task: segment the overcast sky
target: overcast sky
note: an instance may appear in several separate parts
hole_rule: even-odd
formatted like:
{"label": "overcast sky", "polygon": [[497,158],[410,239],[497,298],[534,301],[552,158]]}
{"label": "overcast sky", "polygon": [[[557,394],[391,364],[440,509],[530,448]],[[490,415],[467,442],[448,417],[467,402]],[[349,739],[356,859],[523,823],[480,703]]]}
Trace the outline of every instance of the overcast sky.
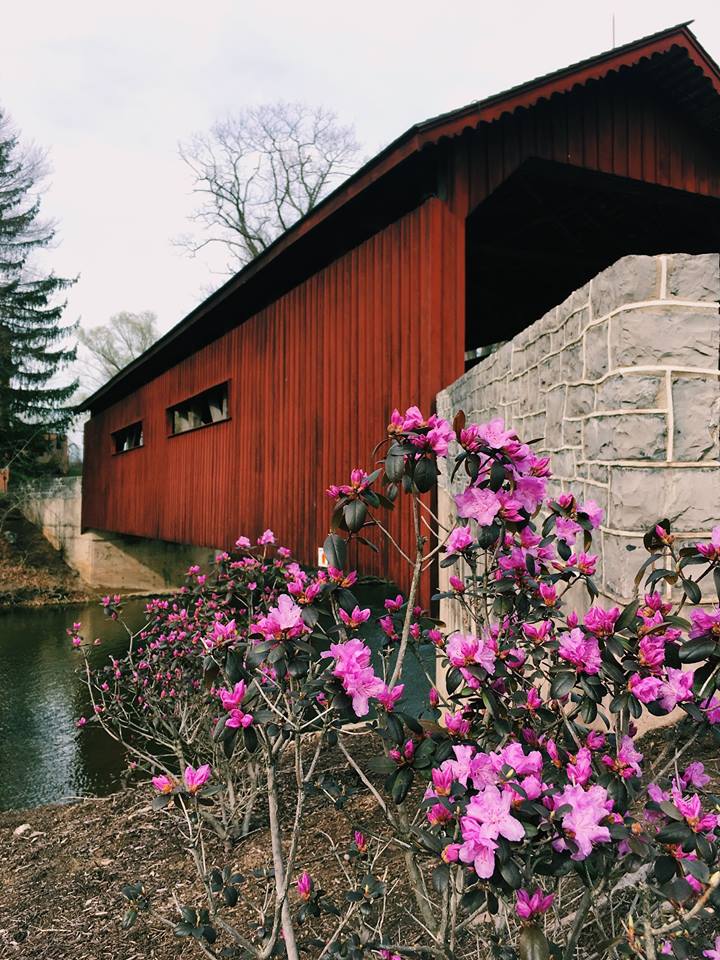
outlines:
{"label": "overcast sky", "polygon": [[614,9],[617,45],[695,16],[693,29],[709,52],[720,60],[720,2],[696,0],[692,5],[668,0],[574,2],[370,0],[361,3],[224,0],[129,0],[111,5],[95,0],[30,0],[12,4],[4,0],[0,36],[0,102],[27,138],[48,149],[53,171],[43,210],[59,221],[59,245],[51,257],[56,272],[81,277],[70,295],[67,317],[92,327],[119,310],[155,310],[163,331],[175,324],[221,279],[205,259],[188,260],[170,241],[184,231],[191,206],[189,174],[177,155],[177,142],[237,108],[283,98],[326,106],[354,126],[368,156],[412,124],[611,47]]}

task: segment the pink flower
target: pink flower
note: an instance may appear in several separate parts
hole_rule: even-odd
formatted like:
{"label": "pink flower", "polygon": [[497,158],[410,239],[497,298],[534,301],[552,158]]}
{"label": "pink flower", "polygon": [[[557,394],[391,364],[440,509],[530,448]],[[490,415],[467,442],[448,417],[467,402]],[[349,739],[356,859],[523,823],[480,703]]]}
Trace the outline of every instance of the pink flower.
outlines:
{"label": "pink flower", "polygon": [[339,678],[347,695],[351,697],[353,710],[357,716],[365,716],[369,711],[369,699],[385,692],[386,687],[382,680],[375,675],[370,663],[371,653],[368,647],[360,640],[356,638],[340,644],[332,644],[329,650],[322,653],[321,657],[331,657],[337,660],[332,674]]}
{"label": "pink flower", "polygon": [[715,526],[712,531],[711,539],[709,543],[697,543],[696,547],[699,553],[703,556],[710,562],[720,560],[720,526]]}
{"label": "pink flower", "polygon": [[305,629],[301,607],[295,603],[290,595],[284,594],[278,597],[277,606],[269,608],[267,617],[259,618],[255,628],[267,638],[279,640],[284,637],[293,638],[303,633]]}
{"label": "pink flower", "polygon": [[587,747],[583,747],[578,750],[576,755],[568,764],[566,771],[568,778],[571,783],[578,785],[585,786],[589,780],[592,774],[592,757],[591,752]]}
{"label": "pink flower", "polygon": [[369,608],[361,610],[357,604],[350,615],[344,609],[340,608],[339,613],[340,618],[346,627],[351,630],[355,630],[363,623],[369,619],[371,612]]}
{"label": "pink flower", "polygon": [[598,555],[588,554],[584,552],[577,553],[573,552],[568,559],[567,563],[568,567],[577,567],[578,572],[586,576],[593,576],[595,573],[598,559]]}
{"label": "pink flower", "polygon": [[253,718],[251,714],[243,712],[241,709],[236,708],[230,710],[229,715],[226,721],[226,726],[235,729],[249,727],[253,722]]}
{"label": "pink flower", "polygon": [[461,848],[459,844],[455,843],[451,844],[448,844],[443,850],[441,854],[441,858],[446,864],[458,862],[460,850]]}
{"label": "pink flower", "polygon": [[233,709],[239,707],[246,693],[246,685],[244,681],[240,681],[234,685],[233,691],[221,690],[218,693],[224,709],[228,711]]}
{"label": "pink flower", "polygon": [[[470,817],[462,817],[461,822],[461,831],[464,842],[457,850],[457,856],[463,863],[471,863],[479,877],[488,878],[492,876],[495,866],[495,851],[498,847],[497,843],[485,835],[480,824]],[[446,847],[444,852],[450,857],[454,852],[455,845],[451,845],[452,849]]]}
{"label": "pink flower", "polygon": [[558,600],[557,590],[555,586],[551,584],[541,583],[539,586],[539,592],[545,606],[550,607],[555,606]]}
{"label": "pink flower", "polygon": [[620,610],[616,607],[608,611],[598,607],[591,607],[588,611],[584,618],[583,623],[586,629],[591,633],[598,637],[604,637],[611,636],[614,632],[616,623],[620,615]]}
{"label": "pink flower", "polygon": [[712,636],[720,640],[720,606],[711,612],[707,612],[698,608],[693,609],[690,615],[692,623],[692,628],[689,633],[689,638],[692,639],[708,636]]}
{"label": "pink flower", "polygon": [[579,628],[575,628],[569,632],[560,635],[558,653],[560,657],[573,664],[576,668],[577,673],[583,673],[590,675],[598,673],[602,664],[598,642],[595,636],[586,634]]}
{"label": "pink flower", "polygon": [[84,727],[87,723],[87,718],[83,716],[82,716],[77,720],[76,724],[76,728],[80,728]]}
{"label": "pink flower", "polygon": [[238,549],[246,549],[250,548],[251,544],[250,540],[245,536],[241,536],[236,540],[235,545]]}
{"label": "pink flower", "polygon": [[443,763],[440,768],[433,768],[431,772],[432,786],[428,788],[428,796],[446,797],[450,795],[454,776],[454,763],[451,759]]}
{"label": "pink flower", "polygon": [[555,529],[558,540],[563,540],[570,546],[574,545],[577,535],[583,528],[575,521],[569,518],[558,516],[556,520]]}
{"label": "pink flower", "polygon": [[715,694],[712,697],[707,699],[702,703],[701,707],[706,713],[708,722],[712,724],[720,724],[720,700]]}
{"label": "pink flower", "polygon": [[500,507],[500,514],[503,519],[510,522],[520,522],[523,518],[521,513],[522,505],[519,500],[507,492],[501,490],[496,494]]}
{"label": "pink flower", "polygon": [[152,784],[155,790],[162,794],[170,794],[175,787],[177,785],[172,777],[165,775],[161,775],[152,778]]}
{"label": "pink flower", "polygon": [[501,792],[495,785],[489,784],[482,789],[469,803],[464,820],[472,819],[480,824],[485,837],[494,840],[501,836],[510,841],[521,841],[525,835],[525,829],[521,822],[510,814],[512,798],[508,792]]}
{"label": "pink flower", "polygon": [[211,774],[211,768],[207,763],[196,769],[189,765],[185,768],[184,777],[185,784],[189,793],[193,794],[197,793],[210,778]]}
{"label": "pink flower", "polygon": [[655,677],[650,677],[642,678],[639,674],[635,673],[630,678],[628,685],[628,690],[642,703],[646,704],[657,700],[663,689],[663,682],[659,679]]}
{"label": "pink flower", "polygon": [[499,512],[501,505],[497,495],[487,489],[479,489],[475,487],[471,487],[455,497],[458,517],[475,519],[480,526],[490,526]]}
{"label": "pink flower", "polygon": [[472,863],[479,877],[488,878],[494,873],[495,861],[496,839],[501,836],[512,841],[519,841],[526,835],[523,825],[510,812],[513,796],[508,792],[501,792],[496,786],[489,784],[477,795],[473,798],[468,806],[466,815],[461,818],[461,834],[464,841],[459,850],[459,859],[465,863]]}
{"label": "pink flower", "polygon": [[452,812],[445,806],[441,803],[437,803],[427,809],[426,813],[427,819],[431,826],[437,826],[446,823],[453,818]]}
{"label": "pink flower", "polygon": [[694,678],[694,671],[684,671],[680,669],[667,668],[667,682],[663,683],[659,701],[664,710],[670,711],[674,709],[678,703],[685,702],[693,699],[692,689]]}
{"label": "pink flower", "polygon": [[356,848],[359,853],[363,854],[367,852],[367,841],[364,835],[361,831],[356,830],[353,835],[354,843]]}
{"label": "pink flower", "polygon": [[695,833],[707,833],[714,830],[718,823],[718,817],[713,814],[703,814],[700,798],[696,795],[691,795],[687,797],[683,797],[674,792],[673,799],[677,808],[684,817],[687,823]]}
{"label": "pink flower", "polygon": [[541,644],[551,635],[553,627],[553,622],[549,620],[543,620],[535,624],[525,623],[522,626],[523,632],[528,640],[537,646]]}
{"label": "pink flower", "polygon": [[682,775],[681,780],[683,789],[692,786],[698,789],[701,789],[711,782],[711,778],[704,772],[704,764],[698,761],[694,761],[687,766]]}
{"label": "pink flower", "polygon": [[396,704],[402,697],[404,689],[404,684],[399,684],[390,689],[387,685],[383,685],[384,689],[374,696],[387,712],[392,712]]}
{"label": "pink flower", "polygon": [[446,549],[448,553],[459,553],[466,549],[473,541],[473,536],[468,526],[460,526],[453,529],[446,541]]}
{"label": "pink flower", "polygon": [[494,450],[501,450],[511,453],[516,453],[521,446],[514,430],[506,430],[504,422],[501,418],[496,418],[484,424],[478,425],[477,429],[477,433],[480,439],[484,442],[486,446]]}
{"label": "pink flower", "polygon": [[527,512],[530,515],[534,514],[543,501],[545,496],[547,483],[545,478],[534,476],[522,476],[516,480],[514,494],[516,499]]}
{"label": "pink flower", "polygon": [[623,736],[620,747],[615,758],[608,755],[602,756],[602,763],[618,775],[623,779],[628,779],[631,777],[640,777],[642,774],[640,763],[644,755],[635,750],[633,741],[629,736]]}
{"label": "pink flower", "polygon": [[[542,769],[542,757],[539,751],[534,750],[527,755],[519,742],[513,742],[489,755],[490,765],[495,774],[500,774],[504,767],[510,767],[512,776],[521,776],[539,774]],[[478,757],[484,757],[481,753]]]}
{"label": "pink flower", "polygon": [[472,635],[456,633],[449,638],[446,648],[448,659],[451,665],[459,668],[479,664],[491,675],[495,673],[495,662],[496,656],[494,647],[489,644],[486,639]]}
{"label": "pink flower", "polygon": [[588,500],[578,507],[578,513],[582,513],[586,515],[593,528],[596,528],[600,526],[603,520],[604,512],[594,500]]}
{"label": "pink flower", "polygon": [[[427,443],[431,450],[438,456],[445,457],[448,451],[449,443],[453,440],[455,435],[451,425],[447,421],[436,417],[434,423],[426,435]],[[433,416],[429,419],[433,420]]]}
{"label": "pink flower", "polygon": [[[610,834],[607,826],[600,825],[612,809],[612,803],[603,787],[594,784],[587,791],[581,786],[566,786],[562,793],[554,798],[555,809],[568,805],[571,809],[562,816],[562,826],[567,836],[574,841],[578,849],[571,854],[571,859],[578,861],[589,857],[594,844],[610,842]],[[556,849],[566,849],[565,841],[555,841]]]}
{"label": "pink flower", "polygon": [[445,717],[445,725],[449,733],[453,736],[458,736],[463,737],[468,735],[470,730],[470,725],[469,721],[465,719],[462,711],[452,714],[448,713]]}
{"label": "pink flower", "polygon": [[[417,406],[411,406],[406,411],[404,417],[400,418],[401,426],[403,432],[408,432],[423,428],[428,426],[421,411]],[[393,411],[393,418],[394,420],[396,411]]]}
{"label": "pink flower", "polygon": [[655,672],[661,668],[665,660],[665,641],[664,637],[654,634],[642,636],[638,645],[638,659],[640,664],[648,668],[648,670]]}
{"label": "pink flower", "polygon": [[314,885],[311,877],[305,870],[299,878],[297,882],[297,891],[300,898],[306,901],[310,899]]}
{"label": "pink flower", "polygon": [[524,920],[529,920],[546,912],[552,904],[554,899],[554,894],[544,895],[541,889],[537,888],[531,896],[527,890],[523,889],[516,891],[516,905],[515,909],[518,916]]}
{"label": "pink flower", "polygon": [[543,702],[535,687],[531,687],[527,694],[526,709],[532,713],[541,707]]}
{"label": "pink flower", "polygon": [[275,535],[272,530],[266,529],[260,537],[257,542],[260,545],[268,545],[275,544],[276,540]]}

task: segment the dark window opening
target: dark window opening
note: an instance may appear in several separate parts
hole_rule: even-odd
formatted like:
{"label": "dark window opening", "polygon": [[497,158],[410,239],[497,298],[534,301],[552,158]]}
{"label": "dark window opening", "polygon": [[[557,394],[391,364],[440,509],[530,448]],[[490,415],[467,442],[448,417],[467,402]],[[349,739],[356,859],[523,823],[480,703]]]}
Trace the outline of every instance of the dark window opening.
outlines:
{"label": "dark window opening", "polygon": [[143,426],[141,420],[122,429],[112,433],[113,447],[115,454],[120,453],[135,449],[143,446]]}
{"label": "dark window opening", "polygon": [[170,425],[170,430],[172,435],[186,432],[224,421],[229,419],[228,410],[228,383],[225,382],[170,408],[168,412]]}
{"label": "dark window opening", "polygon": [[529,159],[480,204],[467,220],[467,283],[466,364],[471,365],[514,336],[614,262],[627,254],[698,253],[718,251],[720,242],[720,199],[550,161]]}

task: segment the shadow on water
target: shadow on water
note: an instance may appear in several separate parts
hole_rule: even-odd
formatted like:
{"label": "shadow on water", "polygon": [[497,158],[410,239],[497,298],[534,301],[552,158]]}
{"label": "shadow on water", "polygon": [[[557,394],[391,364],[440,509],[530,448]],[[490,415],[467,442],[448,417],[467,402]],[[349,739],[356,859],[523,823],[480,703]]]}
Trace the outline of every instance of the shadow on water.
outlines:
{"label": "shadow on water", "polygon": [[[89,649],[90,664],[100,667],[111,654],[121,654],[127,647],[127,634],[122,626],[108,619],[98,604],[65,607],[23,608],[0,613],[0,810],[29,807],[77,796],[108,794],[119,787],[126,764],[122,749],[93,723],[80,731],[76,726],[77,718],[90,713],[89,698],[81,677],[82,655],[72,647],[65,630],[75,621],[80,622],[82,636],[90,641],[99,636],[103,644]],[[144,601],[136,600],[124,604],[124,618],[133,629],[139,626],[143,619]]]}

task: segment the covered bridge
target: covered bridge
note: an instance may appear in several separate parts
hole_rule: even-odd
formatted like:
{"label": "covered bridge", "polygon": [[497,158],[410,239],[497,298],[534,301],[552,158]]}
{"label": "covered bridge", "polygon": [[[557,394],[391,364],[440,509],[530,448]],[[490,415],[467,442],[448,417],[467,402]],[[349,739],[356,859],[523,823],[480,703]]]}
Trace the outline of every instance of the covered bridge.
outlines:
{"label": "covered bridge", "polygon": [[[85,403],[92,416],[86,425],[82,528],[213,547],[230,546],[239,534],[255,535],[270,524],[304,562],[313,563],[327,531],[329,508],[323,490],[369,460],[394,406],[415,403],[429,411],[439,390],[456,379],[482,346],[507,340],[623,254],[718,250],[720,226],[720,71],[686,25],[676,26],[410,128]],[[364,572],[388,572],[404,579],[394,561],[366,554]],[[407,542],[409,532],[394,518],[393,532]]]}

